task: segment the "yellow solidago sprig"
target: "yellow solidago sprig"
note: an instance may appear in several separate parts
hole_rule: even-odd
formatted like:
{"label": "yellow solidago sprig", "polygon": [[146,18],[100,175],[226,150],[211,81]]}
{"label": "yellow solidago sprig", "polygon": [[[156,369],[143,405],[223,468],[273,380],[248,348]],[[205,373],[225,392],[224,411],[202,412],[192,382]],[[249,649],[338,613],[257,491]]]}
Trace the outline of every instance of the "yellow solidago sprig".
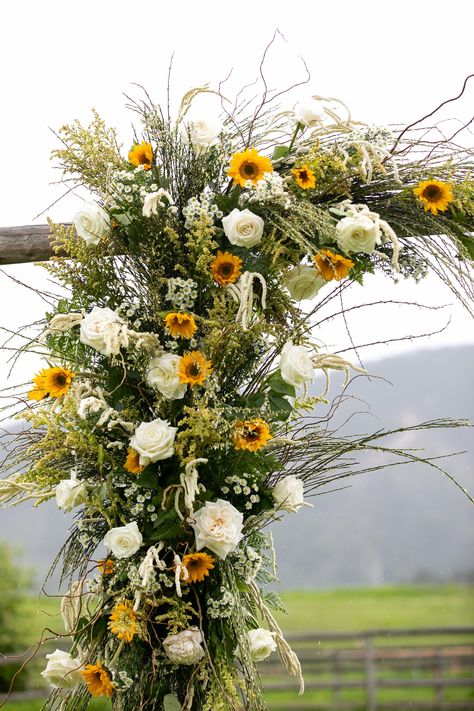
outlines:
{"label": "yellow solidago sprig", "polygon": [[420,182],[417,187],[412,190],[415,195],[423,205],[425,210],[430,212],[434,215],[447,210],[449,205],[454,199],[451,187],[449,184],[433,179]]}
{"label": "yellow solidago sprig", "polygon": [[129,644],[133,639],[136,633],[137,628],[136,615],[131,602],[125,601],[125,602],[116,604],[112,610],[109,619],[108,627],[111,632],[121,640]]}
{"label": "yellow solidago sprig", "polygon": [[186,383],[193,387],[196,385],[201,385],[208,376],[212,370],[212,366],[211,361],[207,360],[199,351],[186,352],[183,356],[182,356],[178,365],[178,373],[179,379],[182,384]]}
{"label": "yellow solidago sprig", "polygon": [[128,155],[129,162],[135,167],[142,166],[144,170],[150,170],[153,163],[153,152],[151,144],[145,142],[134,144]]}
{"label": "yellow solidago sprig", "polygon": [[292,171],[292,175],[296,183],[301,189],[306,190],[315,188],[316,184],[315,173],[306,164],[296,168]]}
{"label": "yellow solidago sprig", "polygon": [[323,249],[314,258],[314,263],[322,278],[328,281],[334,280],[339,281],[348,276],[350,269],[354,267],[354,262],[347,258],[335,253],[328,249]]}
{"label": "yellow solidago sprig", "polygon": [[173,338],[179,338],[188,339],[192,338],[197,329],[197,326],[193,315],[189,314],[172,312],[165,317],[165,325],[170,334]]}
{"label": "yellow solidago sprig", "polygon": [[39,401],[48,396],[57,398],[65,396],[68,392],[72,382],[72,380],[75,376],[74,372],[62,367],[54,367],[43,369],[32,379],[36,387],[31,390],[28,394],[28,398],[31,400]]}
{"label": "yellow solidago sprig", "polygon": [[114,690],[114,686],[110,674],[104,667],[99,659],[95,664],[86,665],[85,669],[81,673],[91,695],[95,697],[105,696],[106,697],[112,697]]}
{"label": "yellow solidago sprig", "polygon": [[231,158],[229,167],[227,173],[229,177],[233,178],[234,183],[239,185],[245,187],[246,182],[250,180],[253,184],[257,184],[263,177],[266,172],[273,172],[273,167],[271,162],[267,157],[260,155],[256,149],[252,148],[244,151],[235,153]]}
{"label": "yellow solidago sprig", "polygon": [[272,437],[268,424],[264,422],[260,417],[252,420],[238,421],[234,424],[234,430],[233,439],[235,450],[246,450],[255,452],[261,449]]}

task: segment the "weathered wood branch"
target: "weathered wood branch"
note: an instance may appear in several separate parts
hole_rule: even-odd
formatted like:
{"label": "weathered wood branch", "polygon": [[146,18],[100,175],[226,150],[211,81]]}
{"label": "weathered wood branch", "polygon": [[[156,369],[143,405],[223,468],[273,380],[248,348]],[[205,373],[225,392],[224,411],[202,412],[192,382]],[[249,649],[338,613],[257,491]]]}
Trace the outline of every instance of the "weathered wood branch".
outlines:
{"label": "weathered wood branch", "polygon": [[29,225],[25,226],[4,227],[0,229],[0,264],[14,264],[48,260],[52,256],[53,252],[49,240],[49,235],[50,229],[48,225]]}

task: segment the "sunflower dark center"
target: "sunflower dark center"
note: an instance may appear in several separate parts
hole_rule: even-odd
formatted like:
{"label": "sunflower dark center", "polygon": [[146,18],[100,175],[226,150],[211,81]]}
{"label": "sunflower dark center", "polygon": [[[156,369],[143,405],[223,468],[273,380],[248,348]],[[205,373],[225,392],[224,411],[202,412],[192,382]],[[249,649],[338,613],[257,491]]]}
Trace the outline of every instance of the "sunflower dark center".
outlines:
{"label": "sunflower dark center", "polygon": [[425,198],[431,201],[434,201],[440,198],[442,193],[439,187],[435,185],[431,185],[427,187],[426,187],[423,194]]}
{"label": "sunflower dark center", "polygon": [[252,178],[257,172],[257,167],[254,163],[250,162],[244,161],[240,169],[240,171],[241,175],[246,177],[248,178]]}
{"label": "sunflower dark center", "polygon": [[198,377],[201,373],[201,369],[198,363],[194,361],[188,367],[188,374],[192,377]]}
{"label": "sunflower dark center", "polygon": [[67,383],[67,379],[65,375],[63,374],[57,374],[54,378],[55,385],[59,387],[64,387]]}
{"label": "sunflower dark center", "polygon": [[299,175],[301,181],[304,182],[306,182],[310,179],[306,170],[300,170]]}
{"label": "sunflower dark center", "polygon": [[232,263],[228,262],[221,264],[219,270],[221,275],[224,276],[229,276],[233,274],[234,268]]}
{"label": "sunflower dark center", "polygon": [[247,440],[251,440],[251,441],[255,440],[259,438],[259,431],[256,429],[248,429],[244,432],[244,436]]}

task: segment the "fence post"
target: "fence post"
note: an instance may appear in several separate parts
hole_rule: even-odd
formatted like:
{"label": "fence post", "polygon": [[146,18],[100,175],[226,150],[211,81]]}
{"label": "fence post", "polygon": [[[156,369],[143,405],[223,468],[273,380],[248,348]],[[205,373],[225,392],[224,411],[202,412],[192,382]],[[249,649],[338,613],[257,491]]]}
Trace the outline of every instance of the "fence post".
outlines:
{"label": "fence post", "polygon": [[376,672],[374,650],[374,646],[372,637],[368,636],[365,639],[365,660],[366,682],[367,704],[367,711],[376,711]]}

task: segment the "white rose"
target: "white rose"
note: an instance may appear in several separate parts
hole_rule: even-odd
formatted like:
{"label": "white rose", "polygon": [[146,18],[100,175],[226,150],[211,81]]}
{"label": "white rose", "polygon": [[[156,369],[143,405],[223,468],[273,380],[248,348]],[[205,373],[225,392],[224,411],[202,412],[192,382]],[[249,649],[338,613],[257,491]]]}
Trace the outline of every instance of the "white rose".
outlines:
{"label": "white rose", "polygon": [[80,672],[83,666],[83,662],[79,658],[74,658],[67,652],[57,649],[54,652],[46,655],[47,663],[46,668],[40,673],[54,688],[61,688],[72,689],[79,685],[83,680],[82,676]]}
{"label": "white rose", "polygon": [[272,652],[276,650],[277,648],[273,633],[263,628],[258,628],[247,631],[251,659],[256,662],[262,661],[270,656]]}
{"label": "white rose", "polygon": [[219,142],[219,136],[222,130],[222,125],[217,119],[211,118],[197,118],[186,124],[185,131],[185,138],[189,137],[192,145],[196,154],[199,154]]}
{"label": "white rose", "polygon": [[224,560],[227,554],[235,549],[242,538],[243,516],[230,502],[219,499],[215,502],[207,501],[203,507],[193,514],[194,521],[191,525],[195,532],[196,544],[196,549],[200,550],[205,546]]}
{"label": "white rose", "polygon": [[264,222],[262,218],[247,209],[241,210],[235,208],[231,213],[222,219],[222,222],[225,234],[231,243],[238,246],[249,248],[253,247],[261,242],[263,234]]}
{"label": "white rose", "polygon": [[126,326],[116,312],[108,308],[102,308],[95,306],[90,313],[85,316],[81,322],[80,327],[80,342],[93,348],[103,355],[117,355],[122,347],[126,348],[128,345],[128,338]]}
{"label": "white rose", "polygon": [[303,481],[294,475],[288,475],[283,478],[277,483],[273,489],[272,494],[276,505],[279,509],[295,513],[303,506],[312,506],[304,501],[304,485]]}
{"label": "white rose", "polygon": [[182,399],[187,389],[187,384],[180,382],[178,371],[179,363],[181,359],[180,356],[170,353],[165,353],[164,355],[152,359],[149,364],[147,375],[147,382],[167,398],[173,400]]}
{"label": "white rose", "polygon": [[157,419],[150,422],[144,422],[139,425],[130,441],[130,446],[140,454],[139,462],[141,466],[146,466],[150,463],[169,458],[174,455],[174,444],[177,428],[171,426],[169,422],[161,419]]}
{"label": "white rose", "polygon": [[287,341],[283,347],[280,356],[280,363],[279,365],[282,379],[289,384],[295,387],[299,387],[312,380],[314,373],[314,369],[312,360],[305,347],[293,345],[292,341]]}
{"label": "white rose", "polygon": [[87,489],[85,484],[83,481],[77,480],[75,473],[71,473],[71,478],[67,480],[61,480],[55,489],[56,499],[58,507],[66,511],[70,511],[75,507],[84,503],[87,499]]}
{"label": "white rose", "polygon": [[305,265],[300,265],[290,269],[284,276],[284,282],[292,298],[298,301],[306,299],[312,299],[318,293],[319,289],[329,283],[321,277],[313,266]]}
{"label": "white rose", "polygon": [[192,627],[176,634],[167,636],[163,641],[165,652],[172,663],[177,664],[189,665],[197,663],[204,655],[204,650],[201,646],[203,639],[200,630],[196,627]]}
{"label": "white rose", "polygon": [[92,396],[89,396],[80,400],[77,410],[78,415],[82,420],[86,419],[89,415],[98,413],[105,409],[105,405],[103,401],[96,397]]}
{"label": "white rose", "polygon": [[380,243],[380,237],[379,228],[370,217],[362,214],[342,218],[336,225],[336,240],[340,248],[346,253],[353,252],[361,252],[370,253],[374,251],[376,244]]}
{"label": "white rose", "polygon": [[[162,188],[161,188],[156,192],[148,193],[145,197],[142,212],[144,217],[151,217],[151,215],[157,215],[158,211],[158,208],[167,208],[174,205],[173,199],[170,193]],[[166,198],[167,202],[166,204],[162,198]]]}
{"label": "white rose", "polygon": [[73,219],[73,223],[77,233],[89,245],[95,245],[99,243],[100,239],[110,232],[110,220],[108,215],[101,206],[93,202],[87,202],[76,213]]}
{"label": "white rose", "polygon": [[104,537],[104,544],[111,553],[117,558],[126,558],[130,557],[139,550],[143,542],[142,536],[139,530],[136,522],[131,522],[123,526],[110,529]]}
{"label": "white rose", "polygon": [[305,126],[313,126],[324,121],[324,106],[321,102],[310,97],[298,102],[294,108],[295,120]]}

